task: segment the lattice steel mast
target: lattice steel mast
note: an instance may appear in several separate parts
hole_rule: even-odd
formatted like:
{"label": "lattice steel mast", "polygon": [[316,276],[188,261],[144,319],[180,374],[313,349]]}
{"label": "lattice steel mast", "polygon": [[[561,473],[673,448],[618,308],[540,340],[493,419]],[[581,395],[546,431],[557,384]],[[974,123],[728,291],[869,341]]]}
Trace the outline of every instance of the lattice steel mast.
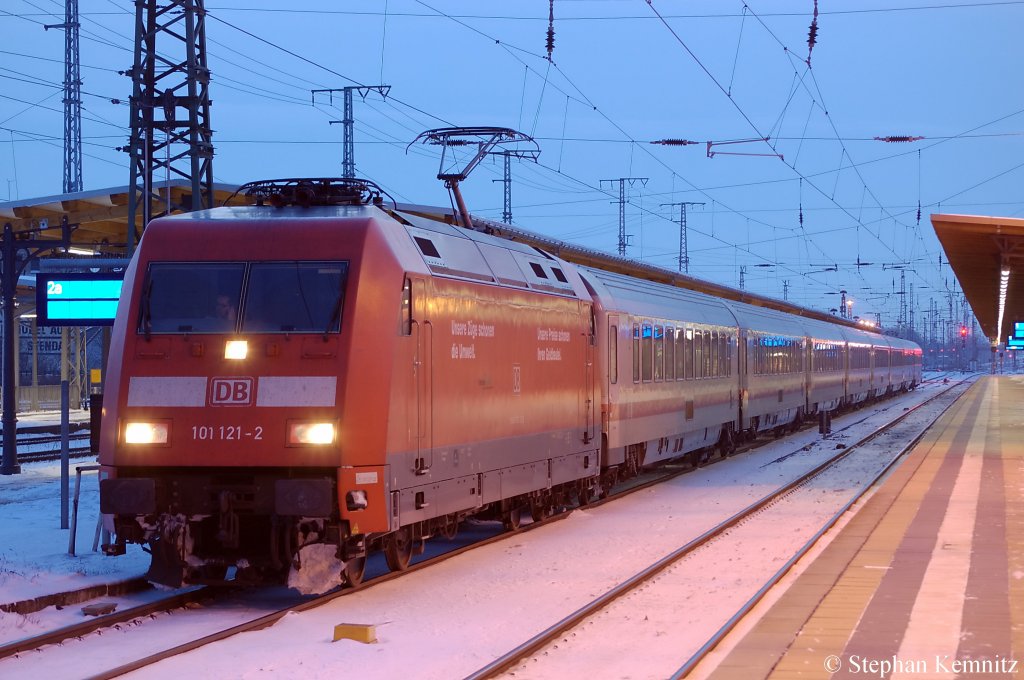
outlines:
{"label": "lattice steel mast", "polygon": [[631,187],[638,181],[645,185],[649,178],[629,177],[623,177],[616,179],[604,179],[600,180],[602,188],[604,182],[614,183],[618,181],[619,189],[619,224],[618,247],[618,255],[622,256],[626,256],[627,238],[625,227],[625,207],[626,201],[625,188],[627,181]]}
{"label": "lattice steel mast", "polygon": [[337,92],[343,92],[343,121],[331,120],[328,124],[343,124],[343,145],[342,178],[356,178],[354,154],[354,128],[353,91],[358,92],[363,99],[372,91],[378,92],[382,98],[386,98],[390,91],[391,87],[386,85],[361,86],[348,86],[341,88],[315,89],[311,91],[314,104],[318,93],[328,93],[330,103],[333,105],[333,94]]}
{"label": "lattice steel mast", "polygon": [[79,51],[79,41],[78,0],[65,0],[65,23],[45,25],[43,29],[57,28],[65,30],[65,67],[63,104],[65,117],[64,136],[64,166],[63,193],[82,191],[82,151],[81,128],[81,85]]}
{"label": "lattice steel mast", "polygon": [[[153,217],[177,210],[190,211],[213,207],[212,160],[214,153],[210,120],[210,72],[207,65],[204,0],[136,0],[136,16],[134,64],[129,74],[133,80],[133,94],[131,100],[130,174],[129,209],[128,252],[134,248],[139,217],[143,229]],[[191,190],[180,203],[174,203],[169,188],[163,196],[154,189],[154,176],[158,177],[161,169],[165,179],[183,178],[191,184]]]}
{"label": "lattice steel mast", "polygon": [[687,206],[692,205],[699,205],[703,206],[704,202],[675,202],[677,203],[662,204],[660,205],[672,207],[675,206],[680,206],[680,218],[679,216],[680,234],[678,264],[678,271],[689,274],[688,239],[686,218]]}

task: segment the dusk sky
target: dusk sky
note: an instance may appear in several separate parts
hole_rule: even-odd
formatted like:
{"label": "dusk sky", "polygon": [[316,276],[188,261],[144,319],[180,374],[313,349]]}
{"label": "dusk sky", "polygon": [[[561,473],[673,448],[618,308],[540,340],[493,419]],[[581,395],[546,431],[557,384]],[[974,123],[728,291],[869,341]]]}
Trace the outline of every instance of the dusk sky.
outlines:
{"label": "dusk sky", "polygon": [[[501,3],[401,0],[366,2],[207,0],[215,181],[235,184],[268,177],[339,176],[342,152],[341,98],[312,97],[311,90],[358,84],[391,86],[386,100],[374,93],[355,103],[357,175],[376,181],[400,201],[449,205],[438,174],[438,148],[408,144],[424,129],[457,125],[503,126],[534,136],[541,150],[538,162],[513,161],[512,218],[521,227],[614,253],[618,242],[618,184],[601,181],[631,177],[626,210],[629,256],[675,270],[679,249],[678,208],[661,204],[694,201],[688,210],[690,274],[738,288],[742,274],[746,290],[825,310],[838,306],[838,291],[846,290],[854,301],[853,313],[896,325],[901,271],[913,290],[917,327],[933,299],[945,314],[953,278],[928,219],[933,212],[1021,217],[1024,212],[1024,91],[1018,79],[1024,59],[1024,2],[929,2],[921,0],[818,1],[554,0],[554,47],[549,63],[545,46],[550,2],[542,0]],[[0,0],[0,202],[62,194],[64,32],[42,27],[63,22],[63,0]],[[128,183],[127,142],[131,81],[117,72],[131,68],[134,6],[129,0],[80,0],[85,190],[122,186]],[[470,211],[499,220],[502,211],[501,159],[488,159],[462,185]],[[817,3],[816,42],[809,50],[808,36]],[[690,145],[651,144],[667,138],[696,141]]]}

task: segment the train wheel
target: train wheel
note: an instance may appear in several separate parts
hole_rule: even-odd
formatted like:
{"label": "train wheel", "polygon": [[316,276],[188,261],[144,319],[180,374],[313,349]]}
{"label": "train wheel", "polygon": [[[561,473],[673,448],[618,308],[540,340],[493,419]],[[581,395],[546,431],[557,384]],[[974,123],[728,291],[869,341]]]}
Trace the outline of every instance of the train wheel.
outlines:
{"label": "train wheel", "polygon": [[520,507],[516,506],[517,507],[511,507],[504,512],[502,516],[503,527],[508,531],[515,531],[519,529],[521,525],[521,519],[522,511]]}
{"label": "train wheel", "polygon": [[405,571],[409,566],[413,551],[413,540],[411,527],[403,527],[384,538],[384,552],[387,565],[391,571]]}
{"label": "train wheel", "polygon": [[590,504],[594,499],[592,484],[591,480],[579,480],[577,483],[576,493],[579,507],[584,507]]}
{"label": "train wheel", "polygon": [[719,444],[719,452],[721,457],[725,458],[735,453],[736,449],[736,442],[731,427],[724,427],[721,434]]}
{"label": "train wheel", "polygon": [[362,557],[354,558],[347,561],[342,571],[343,582],[350,587],[356,587],[362,583],[365,573],[367,558],[364,554]]}
{"label": "train wheel", "polygon": [[549,499],[546,498],[539,501],[531,501],[530,506],[530,510],[533,521],[538,522],[550,517],[555,513]]}
{"label": "train wheel", "polygon": [[459,523],[457,515],[448,515],[447,519],[440,532],[442,537],[448,540],[453,540],[456,536],[458,532]]}

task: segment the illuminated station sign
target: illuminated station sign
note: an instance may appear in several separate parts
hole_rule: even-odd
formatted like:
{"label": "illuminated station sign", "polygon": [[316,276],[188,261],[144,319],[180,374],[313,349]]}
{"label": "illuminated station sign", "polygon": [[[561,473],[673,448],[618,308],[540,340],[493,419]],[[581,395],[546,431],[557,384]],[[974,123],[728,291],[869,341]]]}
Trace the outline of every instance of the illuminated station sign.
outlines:
{"label": "illuminated station sign", "polygon": [[1015,322],[1013,325],[1014,330],[1013,334],[1007,337],[1005,345],[1007,349],[1024,349],[1024,322]]}
{"label": "illuminated station sign", "polygon": [[123,281],[123,272],[103,272],[99,273],[39,273],[36,277],[37,324],[43,326],[101,326],[113,324]]}

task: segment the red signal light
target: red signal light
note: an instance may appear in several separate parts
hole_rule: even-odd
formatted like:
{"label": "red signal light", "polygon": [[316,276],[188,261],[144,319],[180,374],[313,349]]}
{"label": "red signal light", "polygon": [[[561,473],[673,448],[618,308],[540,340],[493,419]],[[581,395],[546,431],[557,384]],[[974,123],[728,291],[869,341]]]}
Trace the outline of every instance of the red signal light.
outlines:
{"label": "red signal light", "polygon": [[969,331],[967,327],[965,326],[961,326],[960,329],[960,333],[961,337],[965,337],[967,336]]}

